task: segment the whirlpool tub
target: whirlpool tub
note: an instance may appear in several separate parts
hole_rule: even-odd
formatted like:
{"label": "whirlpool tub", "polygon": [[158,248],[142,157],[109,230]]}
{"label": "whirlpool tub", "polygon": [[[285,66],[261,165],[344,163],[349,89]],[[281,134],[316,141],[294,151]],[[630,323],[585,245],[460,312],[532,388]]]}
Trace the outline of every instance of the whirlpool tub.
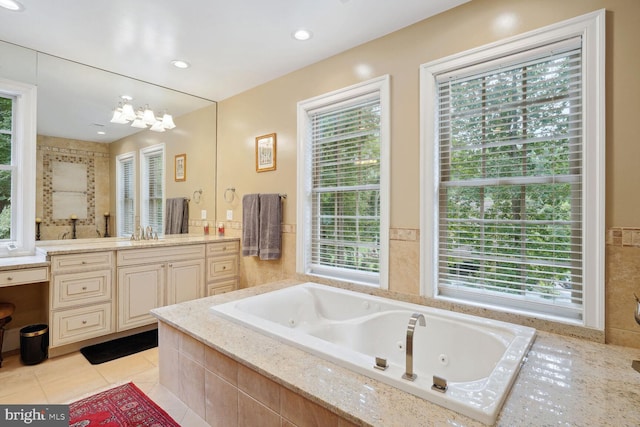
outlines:
{"label": "whirlpool tub", "polygon": [[[215,313],[345,367],[487,424],[494,423],[535,337],[536,329],[374,296],[310,282],[211,307]],[[418,322],[413,333],[413,372],[418,376],[412,381],[403,378],[406,368],[406,347],[408,326],[413,313],[424,315],[425,327]]]}

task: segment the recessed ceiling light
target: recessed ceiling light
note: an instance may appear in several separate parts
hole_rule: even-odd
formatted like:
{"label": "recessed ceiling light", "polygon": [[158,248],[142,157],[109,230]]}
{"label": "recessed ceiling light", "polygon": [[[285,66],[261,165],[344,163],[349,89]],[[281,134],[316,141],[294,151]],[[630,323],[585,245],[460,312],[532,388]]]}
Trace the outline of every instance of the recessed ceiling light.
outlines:
{"label": "recessed ceiling light", "polygon": [[298,29],[292,33],[292,37],[300,41],[304,41],[308,40],[312,37],[312,33],[308,30],[304,29]]}
{"label": "recessed ceiling light", "polygon": [[188,62],[180,60],[175,60],[171,61],[171,64],[178,68],[183,69],[189,68],[190,66],[190,64]]}
{"label": "recessed ceiling light", "polygon": [[24,6],[20,3],[18,1],[12,0],[0,0],[0,7],[2,7],[11,11],[22,11],[24,10]]}
{"label": "recessed ceiling light", "polygon": [[125,101],[132,101],[133,99],[133,97],[129,95],[124,94],[126,95],[121,95],[120,98]]}
{"label": "recessed ceiling light", "polygon": [[106,132],[104,131],[97,131],[97,134],[100,135],[106,135]]}

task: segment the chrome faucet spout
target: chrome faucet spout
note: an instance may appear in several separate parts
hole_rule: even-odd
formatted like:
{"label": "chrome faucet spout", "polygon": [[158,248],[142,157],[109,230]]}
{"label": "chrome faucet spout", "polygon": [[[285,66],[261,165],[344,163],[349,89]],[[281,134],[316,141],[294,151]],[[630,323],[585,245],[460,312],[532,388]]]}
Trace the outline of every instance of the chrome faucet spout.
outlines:
{"label": "chrome faucet spout", "polygon": [[405,372],[402,376],[402,378],[408,380],[413,381],[418,377],[413,371],[413,349],[414,333],[416,325],[419,321],[420,326],[426,326],[426,321],[424,315],[419,313],[413,313],[411,317],[407,328],[406,341],[406,367]]}

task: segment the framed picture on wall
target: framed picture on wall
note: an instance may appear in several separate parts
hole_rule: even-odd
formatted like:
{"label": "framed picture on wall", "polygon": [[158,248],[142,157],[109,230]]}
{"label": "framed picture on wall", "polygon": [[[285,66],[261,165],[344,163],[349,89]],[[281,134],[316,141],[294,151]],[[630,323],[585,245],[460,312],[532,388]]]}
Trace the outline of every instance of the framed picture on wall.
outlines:
{"label": "framed picture on wall", "polygon": [[256,138],[256,171],[260,172],[276,170],[276,132],[271,134],[264,135]]}
{"label": "framed picture on wall", "polygon": [[176,182],[181,181],[186,181],[186,154],[180,154],[175,156],[174,171],[174,178]]}

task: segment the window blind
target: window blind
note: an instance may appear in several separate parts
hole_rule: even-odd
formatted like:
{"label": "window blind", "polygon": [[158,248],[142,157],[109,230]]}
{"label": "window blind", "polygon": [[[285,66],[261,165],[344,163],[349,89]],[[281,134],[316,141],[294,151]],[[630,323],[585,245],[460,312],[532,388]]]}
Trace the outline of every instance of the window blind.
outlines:
{"label": "window blind", "polygon": [[583,300],[582,229],[582,156],[583,152],[582,99],[582,57],[579,39],[562,43],[562,50],[549,46],[546,54],[541,56],[539,47],[531,57],[519,53],[517,61],[505,66],[484,68],[474,65],[473,72],[463,70],[437,79],[438,101],[440,175],[439,188],[438,291],[444,295],[463,294],[472,299],[495,301],[508,298],[517,307],[519,301],[527,305],[535,305],[537,310],[574,317],[581,317]]}
{"label": "window blind", "polygon": [[164,152],[162,148],[159,148],[148,151],[143,154],[144,160],[143,200],[143,227],[151,226],[153,230],[159,234],[164,234],[164,229],[163,225],[164,211],[163,207],[164,201]]}
{"label": "window blind", "polygon": [[327,108],[309,112],[311,151],[311,252],[310,261],[313,272],[320,273],[327,270],[343,270],[342,276],[351,274],[359,280],[376,283],[380,265],[380,118],[380,100],[378,94],[367,94]]}
{"label": "window blind", "polygon": [[118,158],[117,193],[117,220],[118,236],[124,236],[134,234],[135,220],[135,165],[133,155],[129,155]]}
{"label": "window blind", "polygon": [[0,94],[0,204],[0,241],[7,241],[14,240],[15,218],[12,214],[12,201],[19,197],[14,190],[16,183],[14,177],[16,170],[12,155],[14,148],[14,143],[15,97],[7,95]]}

